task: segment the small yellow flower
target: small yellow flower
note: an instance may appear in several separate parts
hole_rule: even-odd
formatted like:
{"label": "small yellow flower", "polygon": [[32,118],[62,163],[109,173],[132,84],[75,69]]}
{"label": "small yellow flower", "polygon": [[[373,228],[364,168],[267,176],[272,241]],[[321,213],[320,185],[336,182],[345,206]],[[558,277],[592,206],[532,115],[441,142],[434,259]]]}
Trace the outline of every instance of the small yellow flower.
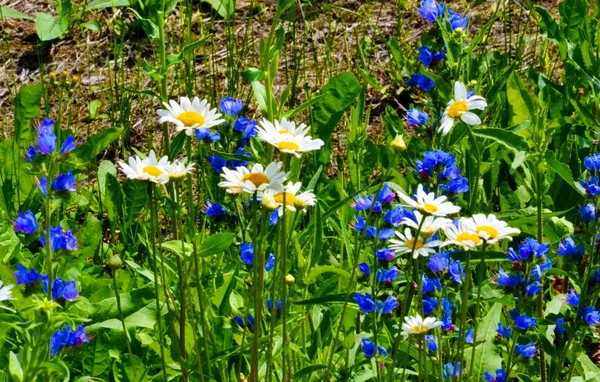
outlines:
{"label": "small yellow flower", "polygon": [[392,147],[396,150],[401,151],[405,151],[407,148],[407,146],[404,140],[403,139],[402,135],[397,135],[392,142]]}

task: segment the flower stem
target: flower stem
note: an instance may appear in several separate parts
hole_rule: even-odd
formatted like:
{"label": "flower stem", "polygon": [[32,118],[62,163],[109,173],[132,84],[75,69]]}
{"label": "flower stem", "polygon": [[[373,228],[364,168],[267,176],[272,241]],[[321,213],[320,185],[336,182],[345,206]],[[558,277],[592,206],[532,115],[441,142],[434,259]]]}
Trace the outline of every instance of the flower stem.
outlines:
{"label": "flower stem", "polygon": [[122,325],[125,337],[126,347],[127,347],[131,364],[134,380],[137,380],[137,376],[135,364],[132,350],[129,337],[129,333],[126,326],[122,310],[120,295],[118,288],[116,279],[118,270],[115,269],[113,276],[113,284],[119,315]]}
{"label": "flower stem", "polygon": [[487,245],[487,241],[484,241],[482,248],[482,252],[478,277],[477,297],[476,300],[473,330],[474,330],[473,343],[471,356],[469,364],[469,371],[468,376],[472,376],[473,369],[474,365],[475,353],[476,349],[479,315],[479,311],[481,300],[481,293],[482,285],[484,281],[485,271],[485,261]]}

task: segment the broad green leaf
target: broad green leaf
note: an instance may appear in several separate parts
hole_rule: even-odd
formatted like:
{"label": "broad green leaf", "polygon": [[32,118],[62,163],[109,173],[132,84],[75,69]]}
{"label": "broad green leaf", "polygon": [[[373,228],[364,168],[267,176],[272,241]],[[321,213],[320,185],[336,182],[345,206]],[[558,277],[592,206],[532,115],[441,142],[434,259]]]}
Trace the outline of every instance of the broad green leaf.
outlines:
{"label": "broad green leaf", "polygon": [[232,245],[235,238],[235,233],[218,233],[210,236],[204,239],[198,246],[198,256],[205,257],[215,255],[222,253],[228,250],[231,245]]}
{"label": "broad green leaf", "polygon": [[40,116],[40,105],[43,92],[43,88],[41,84],[23,86],[18,93],[15,102],[14,120],[15,126],[15,139],[21,148],[26,147],[32,140],[32,138],[30,126],[31,120]]}
{"label": "broad green leaf", "polygon": [[16,354],[11,351],[10,350],[9,356],[9,360],[8,369],[9,375],[11,378],[11,380],[18,381],[23,381],[24,375],[20,362]]}
{"label": "broad green leaf", "polygon": [[102,241],[103,232],[102,231],[103,226],[101,221],[99,220],[90,212],[87,215],[77,235],[77,240],[79,248],[78,252],[83,256],[88,257],[92,257],[95,253]]}
{"label": "broad green leaf", "polygon": [[189,256],[192,254],[193,248],[191,244],[184,242],[180,240],[173,240],[165,242],[160,244],[160,248],[161,248],[176,254],[181,257],[185,256]]}
{"label": "broad green leaf", "polygon": [[523,83],[516,72],[512,72],[507,81],[507,99],[510,107],[511,119],[511,125],[518,125],[527,121],[531,121],[536,112],[535,109],[534,104]]}
{"label": "broad green leaf", "polygon": [[293,376],[292,380],[301,380],[301,378],[312,376],[314,373],[327,368],[327,366],[325,365],[315,364],[317,365],[310,365],[303,368],[296,372]]}
{"label": "broad green leaf", "polygon": [[509,131],[496,128],[484,128],[480,129],[472,129],[473,135],[484,138],[491,139],[503,145],[516,151],[521,151],[525,152],[529,151],[529,146],[527,142],[524,138]]}
{"label": "broad green leaf", "polygon": [[573,41],[578,41],[579,37],[579,29],[581,29],[585,21],[589,8],[589,4],[588,0],[564,0],[559,5],[559,11],[561,18],[561,25],[563,28],[567,37]]}
{"label": "broad green leaf", "polygon": [[341,276],[346,279],[350,279],[350,273],[338,267],[328,265],[326,266],[317,266],[312,268],[307,277],[305,281],[306,284],[311,284],[316,282],[319,277],[325,273],[335,273]]}
{"label": "broad green leaf", "polygon": [[587,381],[593,381],[600,382],[600,368],[591,360],[587,354],[581,353],[577,358],[577,360],[581,366],[584,373],[585,379]]}
{"label": "broad green leaf", "polygon": [[235,10],[235,0],[201,0],[204,2],[209,3],[218,14],[225,19],[229,19],[234,14]]}
{"label": "broad green leaf", "polygon": [[49,41],[53,40],[57,38],[61,38],[66,31],[68,27],[68,21],[69,21],[67,17],[56,18],[50,14],[42,13],[37,13],[35,20],[36,32],[38,36],[41,41]]}
{"label": "broad green leaf", "polygon": [[20,240],[16,234],[9,220],[7,214],[0,210],[0,233],[0,262],[7,264],[16,254],[18,254],[22,247]]}
{"label": "broad green leaf", "polygon": [[[503,305],[499,303],[495,303],[490,309],[479,325],[477,333],[477,341],[484,341],[475,347],[475,355],[473,367],[473,374],[471,377],[473,381],[479,381],[483,380],[483,374],[487,371],[493,372],[502,367],[502,358],[496,353],[495,349],[494,338],[497,336],[496,331],[498,323],[500,319]],[[467,355],[471,353],[471,349],[468,349]]]}
{"label": "broad green leaf", "polygon": [[555,157],[553,151],[546,151],[545,156],[545,160],[549,167],[553,170],[568,184],[573,187],[576,191],[582,195],[585,195],[585,192],[580,184],[574,181],[572,174],[568,166],[558,161]]}
{"label": "broad green leaf", "polygon": [[545,8],[540,6],[534,7],[540,16],[539,26],[542,36],[554,41],[557,42],[561,39],[562,35],[560,28],[555,19]]}
{"label": "broad green leaf", "polygon": [[0,7],[0,18],[8,18],[21,19],[34,20],[34,18],[28,15],[9,7]]}
{"label": "broad green leaf", "polygon": [[78,168],[81,168],[94,159],[102,152],[113,142],[121,136],[123,129],[119,128],[109,128],[103,130],[87,139],[85,143],[76,148],[70,155],[68,161],[70,164]]}
{"label": "broad green leaf", "polygon": [[92,9],[97,9],[110,8],[117,7],[130,6],[130,4],[129,0],[95,0],[91,2],[85,7],[86,12]]}

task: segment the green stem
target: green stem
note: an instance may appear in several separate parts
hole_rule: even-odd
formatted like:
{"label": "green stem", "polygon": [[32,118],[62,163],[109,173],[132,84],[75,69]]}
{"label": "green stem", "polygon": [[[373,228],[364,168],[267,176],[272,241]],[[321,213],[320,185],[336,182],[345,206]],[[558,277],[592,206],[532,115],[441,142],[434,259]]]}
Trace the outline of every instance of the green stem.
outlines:
{"label": "green stem", "polygon": [[471,286],[472,281],[470,265],[471,257],[470,251],[467,251],[467,257],[465,265],[466,280],[463,287],[461,301],[461,309],[459,330],[458,347],[458,361],[464,364],[463,357],[464,359],[464,354],[466,327],[467,314],[468,306],[468,297]]}
{"label": "green stem", "polygon": [[[536,167],[536,184],[537,224],[537,238],[539,243],[543,243],[543,197],[542,193],[543,183],[543,179],[539,163]],[[538,293],[536,303],[536,309],[537,317],[541,318],[542,317],[544,301],[543,302],[544,289],[543,280],[540,278],[541,288],[540,293]],[[547,378],[545,353],[542,349],[540,352],[540,362],[541,382],[546,382]]]}
{"label": "green stem", "polygon": [[470,212],[471,214],[475,213],[477,206],[477,202],[478,192],[480,177],[481,155],[479,147],[477,140],[473,134],[471,126],[467,124],[468,132],[471,143],[473,147],[476,161],[477,161],[475,171],[475,181],[472,185],[472,190],[470,204]]}
{"label": "green stem", "polygon": [[[167,69],[166,52],[165,27],[164,0],[163,3],[163,9],[158,12],[158,21],[159,37],[158,41],[159,47],[159,53],[160,69],[162,74],[160,82],[160,97],[162,102],[168,102],[167,83]],[[163,155],[169,155],[170,153],[169,145],[170,143],[168,127],[167,123],[163,123],[162,129],[163,131]]]}
{"label": "green stem", "polygon": [[[186,279],[184,265],[184,259],[177,255],[176,260],[178,276],[178,284],[180,296],[179,329],[180,351],[182,379],[184,381],[188,381],[188,373],[185,365],[185,361],[187,357],[186,350]],[[181,226],[181,218],[178,185],[174,185],[174,189],[176,207],[173,208],[175,222],[174,226],[178,228],[174,234],[174,238],[179,234],[181,242],[182,256],[185,257],[185,236]]]}
{"label": "green stem", "polygon": [[[156,244],[157,224],[158,226],[157,210],[156,206],[157,202],[153,196],[154,190],[154,186],[149,183],[148,188],[151,204],[151,243],[153,256],[154,276],[155,297],[156,305],[156,319],[158,327],[160,342],[159,344],[163,375],[164,380],[168,382],[167,369],[164,352],[164,336],[162,326],[162,322],[159,291],[158,272],[158,265]],[[163,283],[165,282],[163,274]],[[165,295],[165,299],[169,297]]]}
{"label": "green stem", "polygon": [[482,249],[482,255],[479,266],[478,281],[477,295],[475,308],[474,325],[474,332],[472,349],[471,358],[469,364],[469,371],[468,376],[471,376],[473,371],[477,338],[478,325],[479,317],[479,311],[481,300],[481,291],[484,280],[485,272],[485,261],[487,245],[487,241],[484,241]]}
{"label": "green stem", "polygon": [[127,347],[131,364],[134,380],[137,380],[137,376],[135,364],[132,350],[129,337],[129,333],[126,326],[122,310],[121,303],[120,294],[118,290],[117,283],[116,279],[118,270],[115,269],[113,276],[113,284],[119,315],[122,325],[125,337],[126,347]]}
{"label": "green stem", "polygon": [[[258,352],[259,344],[259,336],[261,328],[261,322],[257,319],[255,319],[255,329],[252,341],[251,358],[251,369],[250,382],[259,382],[258,374],[259,364],[258,366],[259,356]],[[258,191],[253,193],[250,200],[252,206],[253,224],[254,228],[252,238],[253,239],[252,244],[256,246],[258,233],[258,203],[257,199]],[[258,261],[254,260],[253,263],[253,281],[252,285],[256,293],[256,289],[258,282]],[[255,314],[260,310],[261,297],[255,294],[254,302]]]}

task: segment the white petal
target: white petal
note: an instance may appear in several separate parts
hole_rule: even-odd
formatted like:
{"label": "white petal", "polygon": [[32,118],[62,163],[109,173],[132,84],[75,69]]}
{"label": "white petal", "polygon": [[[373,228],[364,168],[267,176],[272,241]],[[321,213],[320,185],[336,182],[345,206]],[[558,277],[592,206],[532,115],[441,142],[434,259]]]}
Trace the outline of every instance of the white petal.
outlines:
{"label": "white petal", "polygon": [[456,101],[461,100],[466,100],[467,98],[467,90],[464,84],[459,81],[455,81],[454,91],[455,99]]}
{"label": "white petal", "polygon": [[479,117],[475,114],[470,112],[465,112],[460,117],[462,121],[470,125],[480,125],[481,121]]}

